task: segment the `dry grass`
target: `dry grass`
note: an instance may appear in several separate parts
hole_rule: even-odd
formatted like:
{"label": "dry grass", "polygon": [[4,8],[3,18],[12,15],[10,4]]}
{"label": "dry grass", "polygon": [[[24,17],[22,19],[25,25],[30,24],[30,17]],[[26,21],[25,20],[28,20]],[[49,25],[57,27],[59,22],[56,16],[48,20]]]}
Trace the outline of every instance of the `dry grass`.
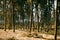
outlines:
{"label": "dry grass", "polygon": [[9,40],[19,40],[13,37],[11,38],[6,39]]}
{"label": "dry grass", "polygon": [[[10,40],[19,40],[17,39],[21,40],[53,40],[54,35],[53,37],[53,35],[44,34],[40,33],[36,33],[32,32],[30,35],[29,32],[18,30],[15,31],[17,32],[13,32],[13,30],[7,30],[5,33],[5,31],[0,29],[0,40],[5,40],[3,39]],[[60,38],[60,37],[59,36],[59,38]],[[50,38],[51,39],[49,39],[49,38]],[[58,38],[58,40],[59,40],[59,39]]]}

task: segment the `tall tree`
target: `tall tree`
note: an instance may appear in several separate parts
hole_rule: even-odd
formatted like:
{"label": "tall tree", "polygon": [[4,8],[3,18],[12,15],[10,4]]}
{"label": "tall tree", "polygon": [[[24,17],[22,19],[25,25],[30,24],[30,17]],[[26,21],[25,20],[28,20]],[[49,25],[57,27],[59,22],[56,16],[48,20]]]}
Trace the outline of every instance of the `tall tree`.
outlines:
{"label": "tall tree", "polygon": [[5,25],[4,29],[5,29],[4,31],[6,31],[6,24],[7,24],[6,20],[7,22],[6,12],[7,14],[6,7],[6,0],[3,0],[3,8],[4,20],[4,25],[5,23],[4,27]]}
{"label": "tall tree", "polygon": [[57,23],[56,25],[57,21],[57,14],[58,16],[57,11],[57,4],[58,0],[55,0],[55,12],[54,16],[55,20],[54,19],[55,31],[55,40],[57,40]]}
{"label": "tall tree", "polygon": [[30,14],[30,21],[31,19],[30,23],[31,21],[30,26],[30,33],[31,35],[32,25],[32,16],[33,18],[32,9],[32,0],[27,0],[28,3],[30,7],[29,6]]}
{"label": "tall tree", "polygon": [[11,3],[12,7],[12,20],[13,32],[15,32],[15,20],[13,19],[15,19],[14,15],[15,17],[14,10],[14,0],[11,0],[12,5]]}

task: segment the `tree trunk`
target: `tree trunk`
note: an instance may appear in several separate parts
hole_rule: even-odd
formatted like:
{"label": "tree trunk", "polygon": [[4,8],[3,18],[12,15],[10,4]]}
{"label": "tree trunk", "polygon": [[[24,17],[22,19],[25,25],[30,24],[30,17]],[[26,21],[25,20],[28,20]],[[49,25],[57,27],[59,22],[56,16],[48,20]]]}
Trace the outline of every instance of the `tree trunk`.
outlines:
{"label": "tree trunk", "polygon": [[12,4],[12,22],[13,32],[15,32],[15,21],[14,18],[15,20],[14,15],[15,15],[14,12],[14,2],[13,1],[15,0],[11,0]]}
{"label": "tree trunk", "polygon": [[39,23],[39,16],[37,14],[38,24],[38,33],[40,28]]}
{"label": "tree trunk", "polygon": [[31,35],[32,25],[32,14],[33,16],[32,11],[32,0],[28,0],[30,1],[27,0],[29,6],[30,6],[29,11],[30,9],[30,21],[31,19],[30,26],[30,33]]}
{"label": "tree trunk", "polygon": [[56,20],[57,22],[57,0],[54,1],[56,1],[55,8],[56,6],[55,11],[55,16],[54,14],[55,19],[54,22],[55,28],[55,40],[57,40],[57,27],[56,22],[57,24]]}
{"label": "tree trunk", "polygon": [[4,31],[6,31],[6,23],[7,19],[6,14],[6,0],[4,0],[3,8],[4,20]]}

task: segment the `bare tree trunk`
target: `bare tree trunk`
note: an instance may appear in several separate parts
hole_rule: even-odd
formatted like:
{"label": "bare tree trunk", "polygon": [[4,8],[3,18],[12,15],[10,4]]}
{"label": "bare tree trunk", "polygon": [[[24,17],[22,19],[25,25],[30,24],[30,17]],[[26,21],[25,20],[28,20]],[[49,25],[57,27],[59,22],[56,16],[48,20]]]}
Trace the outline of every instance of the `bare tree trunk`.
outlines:
{"label": "bare tree trunk", "polygon": [[13,32],[15,32],[15,25],[14,14],[15,16],[14,11],[14,2],[13,1],[15,0],[11,0],[12,4],[12,20]]}
{"label": "bare tree trunk", "polygon": [[29,18],[30,22],[29,27],[30,31],[29,29],[30,33],[31,35],[31,32],[32,23],[31,19],[32,21],[31,16],[31,10],[29,8],[30,12],[30,20]]}
{"label": "bare tree trunk", "polygon": [[57,40],[57,25],[56,24],[57,18],[56,14],[57,16],[57,0],[55,0],[56,1],[55,8],[56,6],[55,10],[55,14],[54,16],[55,18],[54,22],[55,28],[55,40]]}
{"label": "bare tree trunk", "polygon": [[38,24],[37,23],[38,27],[38,33],[40,28],[39,23],[39,19],[38,8],[38,2],[36,6],[37,12],[36,16],[37,14],[37,22]]}
{"label": "bare tree trunk", "polygon": [[4,31],[6,31],[6,19],[7,21],[6,12],[6,0],[4,0],[3,8],[4,20]]}
{"label": "bare tree trunk", "polygon": [[55,28],[55,40],[57,40],[57,30],[56,19],[56,11],[55,14],[55,24],[54,22]]}
{"label": "bare tree trunk", "polygon": [[39,16],[37,14],[38,24],[38,33],[40,28],[39,23]]}
{"label": "bare tree trunk", "polygon": [[30,26],[30,33],[31,35],[32,25],[32,14],[33,16],[32,11],[32,0],[28,0],[30,1],[27,0],[28,4],[29,4],[30,8],[29,11],[30,9],[30,21],[31,19]]}

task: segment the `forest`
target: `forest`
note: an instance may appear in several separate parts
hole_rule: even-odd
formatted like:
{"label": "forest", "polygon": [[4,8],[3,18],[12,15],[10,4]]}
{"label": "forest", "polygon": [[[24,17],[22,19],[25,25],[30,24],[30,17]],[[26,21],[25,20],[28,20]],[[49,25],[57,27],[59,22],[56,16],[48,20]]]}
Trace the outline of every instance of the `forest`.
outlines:
{"label": "forest", "polygon": [[[1,34],[0,39],[1,40],[7,40],[6,38],[4,39],[2,39],[1,36],[3,37],[5,37],[6,36],[8,35],[9,38],[9,35],[13,35],[14,35],[14,36],[12,36],[12,38],[8,39],[9,40],[18,40],[16,39],[12,39],[15,38],[15,35],[16,33],[16,36],[19,34],[24,33],[25,34],[24,37],[26,37],[26,36],[30,38],[30,37],[37,38],[38,38],[40,39],[36,39],[37,40],[41,40],[45,39],[46,40],[60,40],[60,30],[59,32],[60,28],[60,1],[58,0],[0,0],[0,36]],[[52,39],[46,38],[48,37],[45,38],[40,35],[44,35],[43,34],[49,35],[53,35],[53,39],[51,36]],[[19,40],[24,40],[23,37],[22,39],[18,39]],[[4,34],[5,36],[2,36],[4,35],[1,33],[4,33]],[[30,39],[31,40],[35,40],[34,39]],[[6,35],[5,34],[5,33],[8,34]],[[42,39],[39,38],[41,38],[44,38]],[[28,40],[29,40],[29,39],[26,39]],[[21,30],[21,33],[20,32]]]}

